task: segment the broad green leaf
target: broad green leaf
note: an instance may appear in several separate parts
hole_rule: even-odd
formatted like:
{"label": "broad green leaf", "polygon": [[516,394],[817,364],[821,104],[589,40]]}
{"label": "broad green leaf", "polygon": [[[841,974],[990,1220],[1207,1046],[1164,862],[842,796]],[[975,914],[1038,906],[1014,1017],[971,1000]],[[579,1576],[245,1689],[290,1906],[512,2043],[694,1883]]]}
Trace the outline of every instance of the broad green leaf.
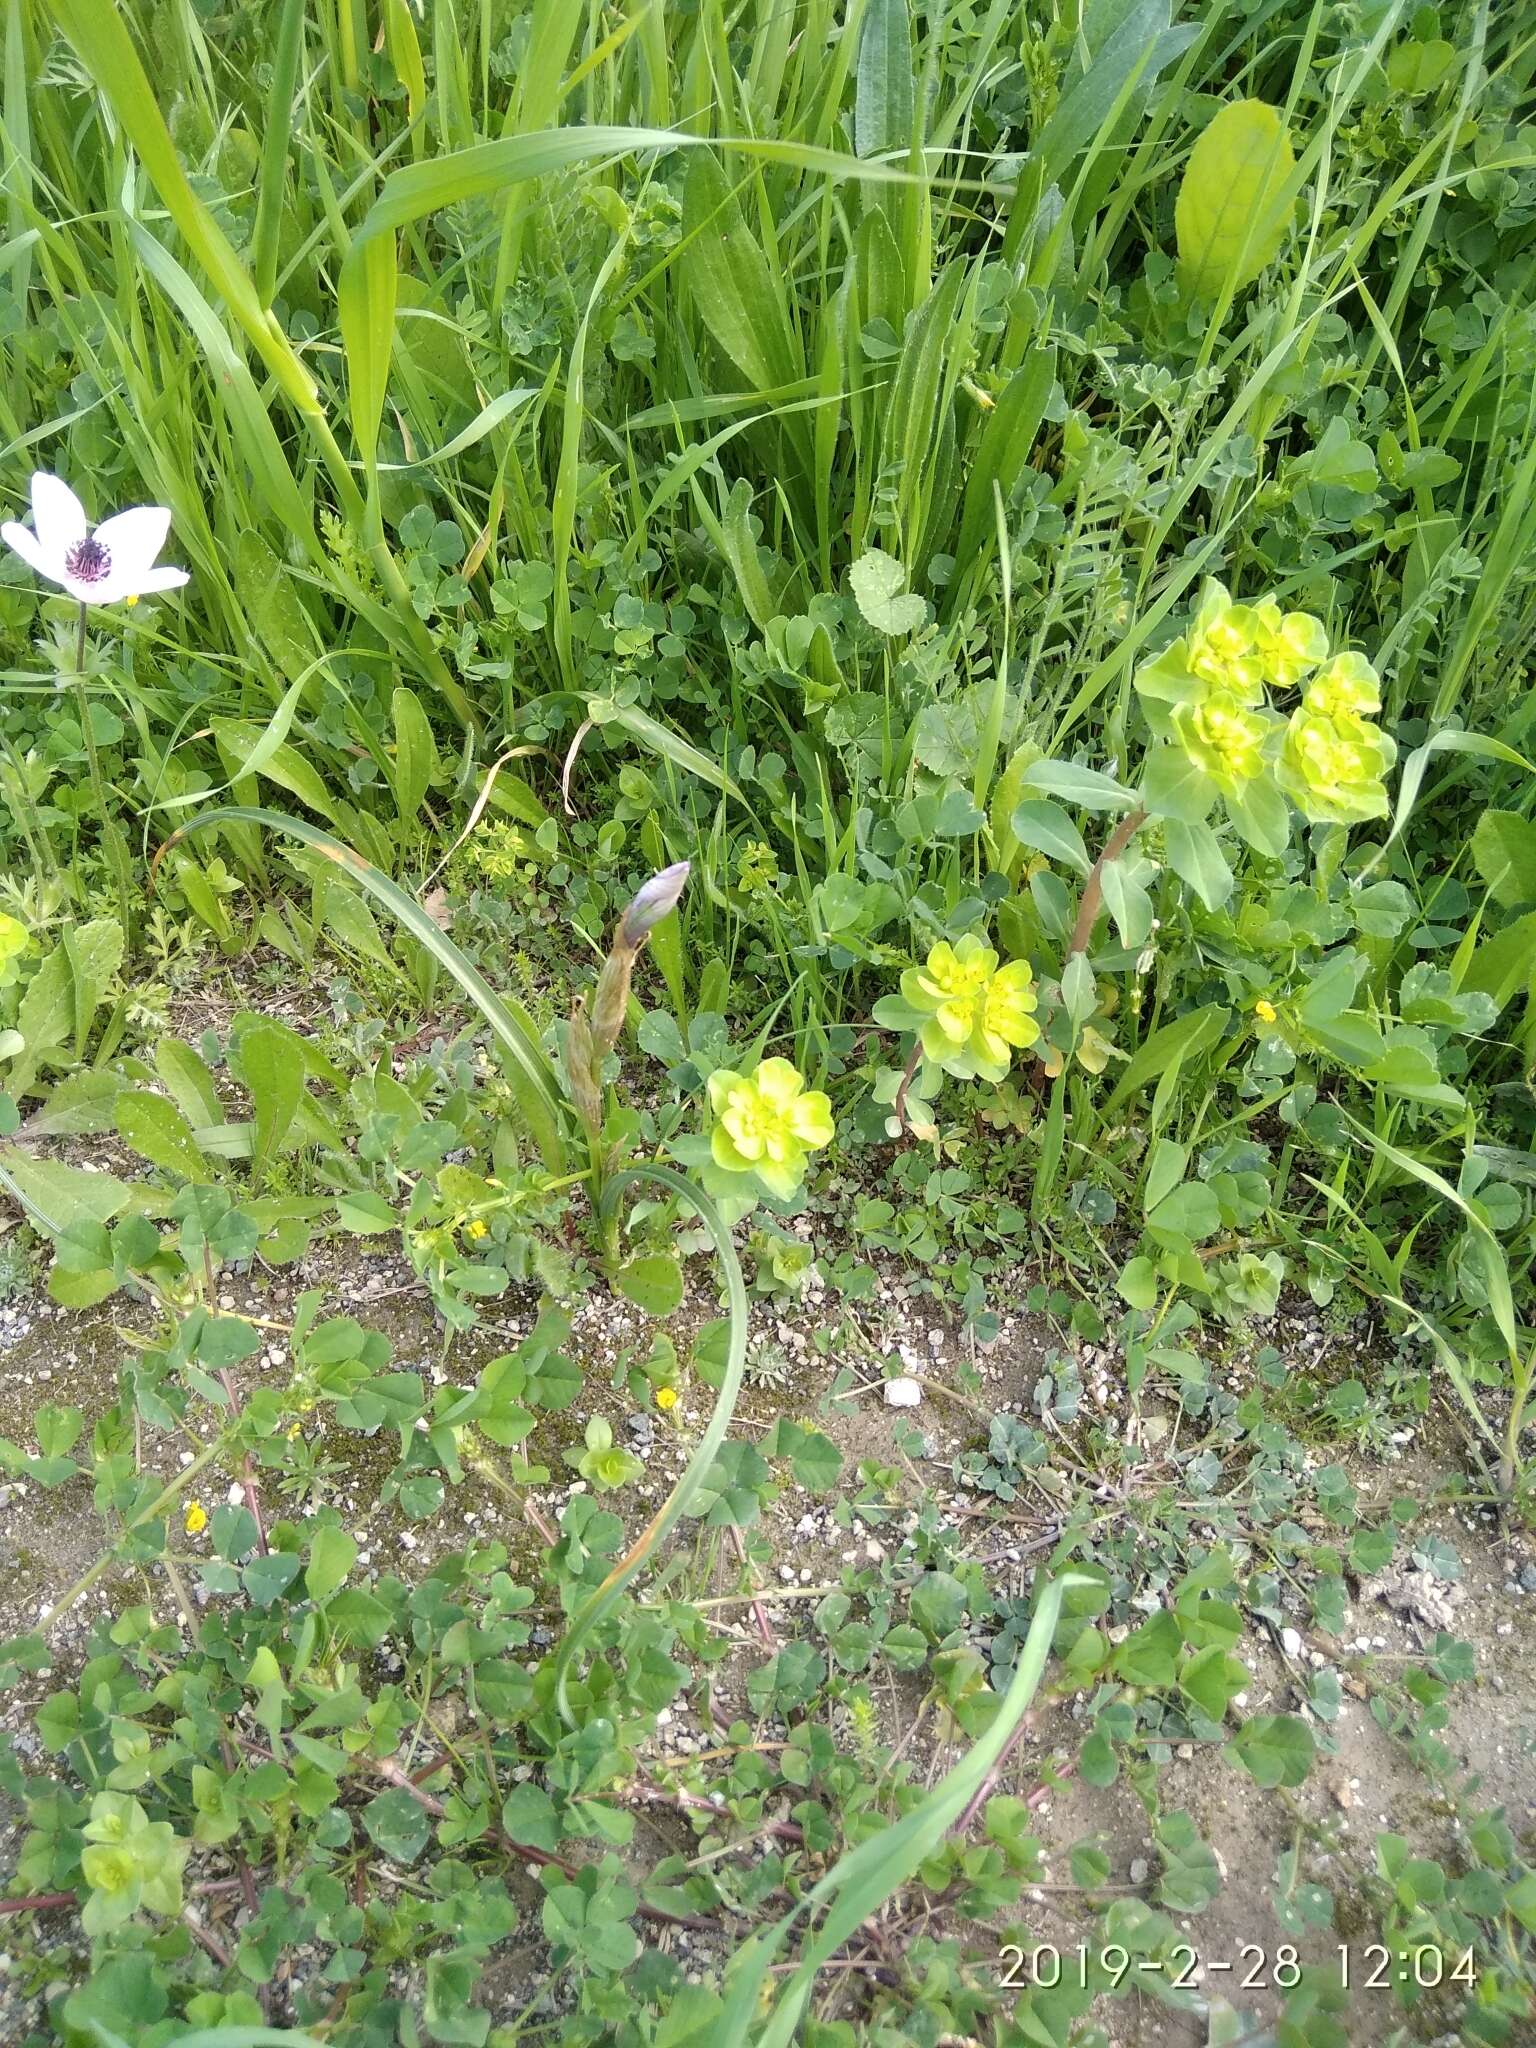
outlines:
{"label": "broad green leaf", "polygon": [[175,1176],[196,1182],[208,1178],[208,1165],[187,1120],[178,1107],[166,1097],[144,1090],[131,1090],[119,1095],[116,1106],[116,1123],[119,1134],[134,1151],[154,1165]]}
{"label": "broad green leaf", "polygon": [[38,1157],[9,1146],[0,1148],[0,1182],[49,1236],[57,1236],[81,1223],[105,1223],[127,1206],[131,1191],[109,1174],[89,1172],[54,1159]]}
{"label": "broad green leaf", "polygon": [[154,1056],[156,1071],[185,1116],[194,1127],[219,1125],[223,1120],[223,1112],[211,1072],[199,1054],[184,1040],[174,1037],[164,1037],[156,1044]]}
{"label": "broad green leaf", "polygon": [[1011,813],[1010,830],[1018,844],[1038,851],[1073,868],[1085,878],[1091,870],[1091,862],[1081,834],[1071,817],[1056,803],[1041,799],[1021,801]]}
{"label": "broad green leaf", "polygon": [[1142,801],[1152,816],[1179,820],[1191,826],[1205,820],[1216,799],[1216,786],[1210,777],[1177,746],[1158,745],[1150,748],[1144,763]]}
{"label": "broad green leaf", "polygon": [[304,1090],[305,1065],[298,1034],[277,1020],[263,1017],[243,1030],[239,1039],[239,1060],[243,1079],[251,1099],[254,1123],[252,1174],[259,1177],[288,1139]]}
{"label": "broad green leaf", "polygon": [[374,1234],[395,1228],[399,1220],[394,1209],[383,1196],[369,1190],[358,1190],[337,1198],[337,1214],[342,1227],[356,1234]]}
{"label": "broad green leaf", "polygon": [[1005,387],[988,417],[971,463],[966,488],[956,559],[961,566],[972,563],[995,530],[994,483],[1006,493],[1013,489],[1037,441],[1054,385],[1057,361],[1055,348],[1038,346]]}
{"label": "broad green leaf", "polygon": [[1194,890],[1209,911],[1219,910],[1231,894],[1234,878],[1214,832],[1203,819],[1189,820],[1179,817],[1167,817],[1164,823],[1164,840],[1169,866]]}
{"label": "broad green leaf", "polygon": [[692,154],[684,184],[684,242],[681,259],[681,275],[713,340],[756,390],[765,391],[794,382],[805,375],[805,366],[787,320],[785,295],[774,275],[767,252],[750,230],[732,184],[712,150],[702,149]]}
{"label": "broad green leaf", "polygon": [[1214,1191],[1205,1182],[1185,1182],[1156,1205],[1147,1218],[1148,1227],[1155,1231],[1181,1237],[1195,1244],[1215,1235],[1221,1225],[1220,1205]]}
{"label": "broad green leaf", "polygon": [[357,451],[366,471],[372,475],[386,394],[393,343],[397,281],[395,236],[385,233],[353,247],[342,266],[338,295],[338,310],[348,384],[351,419]]}
{"label": "broad green leaf", "polygon": [[1129,810],[1137,801],[1135,794],[1121,785],[1117,779],[1078,762],[1040,758],[1023,773],[1023,786],[1077,807],[1097,811]]}
{"label": "broad green leaf", "polygon": [[357,1558],[358,1545],[351,1533],[333,1524],[324,1524],[317,1530],[310,1547],[310,1558],[305,1574],[306,1589],[313,1602],[323,1602],[344,1582]]}
{"label": "broad green leaf", "polygon": [[867,550],[850,568],[849,581],[860,612],[868,624],[887,636],[900,636],[916,631],[924,624],[928,614],[927,604],[921,596],[906,591],[907,572],[901,564],[880,548]]}
{"label": "broad green leaf", "polygon": [[401,822],[407,824],[415,822],[426,792],[439,771],[439,759],[429,720],[418,698],[408,687],[401,685],[394,690],[392,705],[396,747],[395,760],[395,801]]}
{"label": "broad green leaf", "polygon": [[65,1047],[81,1057],[94,1014],[105,999],[123,957],[124,933],[116,919],[105,918],[63,928],[59,943],[47,953],[22,998],[16,1020],[25,1048],[17,1057],[6,1082],[9,1093],[18,1100],[32,1088],[44,1056]]}
{"label": "broad green leaf", "polygon": [[650,1253],[632,1258],[614,1274],[614,1284],[624,1296],[652,1317],[664,1317],[673,1313],[683,1300],[684,1284],[680,1261],[671,1253]]}
{"label": "broad green leaf", "polygon": [[1178,1018],[1154,1032],[1131,1057],[1104,1109],[1105,1116],[1111,1115],[1131,1093],[1211,1046],[1220,1037],[1226,1010],[1221,1004],[1207,1004]]}
{"label": "broad green leaf", "polygon": [[414,1862],[426,1846],[431,1832],[431,1820],[421,1803],[405,1790],[397,1787],[378,1794],[362,1811],[363,1824],[374,1845],[395,1865],[407,1866]]}
{"label": "broad green leaf", "polygon": [[588,704],[589,715],[601,714],[600,722],[617,724],[651,751],[738,801],[745,801],[735,781],[710,757],[638,706],[606,702],[600,706]]}
{"label": "broad green leaf", "polygon": [[284,742],[269,745],[269,730],[249,721],[215,717],[209,724],[233,782],[252,772],[276,784],[317,812],[322,818],[331,819],[334,809],[333,799],[322,777],[306,756]]}
{"label": "broad green leaf", "polygon": [[1177,1810],[1164,1816],[1156,1827],[1156,1839],[1164,1867],[1156,1894],[1159,1903],[1175,1913],[1200,1913],[1217,1897],[1222,1885],[1222,1870],[1215,1853],[1202,1837],[1190,1815]]}
{"label": "broad green leaf", "polygon": [[1285,190],[1296,162],[1280,113],[1263,102],[1250,99],[1224,106],[1207,125],[1191,153],[1174,209],[1180,269],[1188,289],[1198,298],[1216,299],[1229,289],[1234,295],[1252,282],[1278,252],[1296,202]]}
{"label": "broad green leaf", "polygon": [[1484,883],[1500,906],[1512,910],[1536,903],[1536,823],[1511,811],[1494,809],[1481,813],[1472,837],[1473,860]]}
{"label": "broad green leaf", "polygon": [[1315,1753],[1315,1741],[1305,1722],[1293,1714],[1253,1716],[1246,1720],[1227,1749],[1227,1754],[1240,1764],[1262,1789],[1299,1786],[1308,1775]]}

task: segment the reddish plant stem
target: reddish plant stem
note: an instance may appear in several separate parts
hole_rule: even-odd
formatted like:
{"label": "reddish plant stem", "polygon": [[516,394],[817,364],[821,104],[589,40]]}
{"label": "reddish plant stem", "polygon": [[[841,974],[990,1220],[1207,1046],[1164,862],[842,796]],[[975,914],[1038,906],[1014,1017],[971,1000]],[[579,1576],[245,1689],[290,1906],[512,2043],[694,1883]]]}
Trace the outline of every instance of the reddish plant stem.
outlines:
{"label": "reddish plant stem", "polygon": [[78,1907],[79,1901],[73,1892],[56,1892],[44,1894],[37,1894],[17,1899],[0,1900],[0,1916],[12,1915],[32,1911],[47,1911]]}
{"label": "reddish plant stem", "polygon": [[1103,903],[1103,870],[1122,855],[1149,815],[1145,807],[1139,806],[1124,816],[1098,855],[1087,878],[1065,958],[1068,962],[1076,955],[1086,952]]}
{"label": "reddish plant stem", "polygon": [[181,1915],[182,1922],[194,1939],[221,1968],[228,1969],[232,1962],[230,1951],[198,1918],[191,1908],[186,1908]]}
{"label": "reddish plant stem", "polygon": [[923,1054],[920,1037],[915,1043],[902,1074],[894,1100],[894,1113],[900,1131],[904,1132],[907,1128],[906,1111],[907,1095]]}
{"label": "reddish plant stem", "polygon": [[752,1606],[761,1640],[770,1652],[776,1652],[778,1647],[775,1632],[763,1602],[757,1596],[757,1587],[744,1541],[739,1529],[732,1525],[730,1531],[734,1549],[753,1589]]}
{"label": "reddish plant stem", "polygon": [[[253,1469],[251,1457],[248,1451],[244,1456],[242,1470],[242,1483],[246,1504],[256,1523],[259,1552],[264,1556],[269,1554],[268,1545],[258,1488]],[[231,1374],[226,1370],[219,1375],[229,1399],[232,1413],[237,1412],[239,1405]]]}

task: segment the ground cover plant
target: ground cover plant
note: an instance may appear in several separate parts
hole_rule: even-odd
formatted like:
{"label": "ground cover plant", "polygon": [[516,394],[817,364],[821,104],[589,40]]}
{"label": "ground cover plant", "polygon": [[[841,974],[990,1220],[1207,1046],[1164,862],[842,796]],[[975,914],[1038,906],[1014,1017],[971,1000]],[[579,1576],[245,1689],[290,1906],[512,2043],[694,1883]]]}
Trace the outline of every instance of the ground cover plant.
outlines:
{"label": "ground cover plant", "polygon": [[1536,1315],[1536,25],[1485,1],[1273,0],[1182,10],[1171,0],[4,0],[0,460],[0,1543],[2,2037],[85,2048],[806,2042],[808,2048],[1522,2042],[1536,2031]]}

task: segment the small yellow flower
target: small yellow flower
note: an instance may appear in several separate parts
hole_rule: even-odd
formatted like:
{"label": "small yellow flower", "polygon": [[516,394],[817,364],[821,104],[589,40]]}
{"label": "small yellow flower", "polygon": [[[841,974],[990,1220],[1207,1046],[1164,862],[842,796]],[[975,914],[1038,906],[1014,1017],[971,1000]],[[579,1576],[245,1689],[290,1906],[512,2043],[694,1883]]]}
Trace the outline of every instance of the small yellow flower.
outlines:
{"label": "small yellow flower", "polygon": [[980,1078],[996,1083],[1005,1079],[1014,1050],[1027,1048],[1040,1037],[1035,1015],[1038,1000],[1029,963],[1025,959],[1000,965],[998,955],[978,934],[968,933],[953,945],[941,940],[931,949],[923,967],[906,970],[901,978],[901,994],[906,1003],[923,1017],[919,1034],[924,1054],[957,1078]]}
{"label": "small yellow flower", "polygon": [[1262,695],[1263,663],[1257,649],[1258,623],[1252,608],[1232,602],[1224,586],[1214,579],[1207,579],[1184,648],[1188,671],[1208,687],[1221,690],[1242,702],[1257,702]]}
{"label": "small yellow flower", "polygon": [[676,1389],[670,1386],[663,1386],[657,1389],[655,1396],[655,1402],[657,1407],[665,1412],[671,1410],[677,1406],[679,1397]]}
{"label": "small yellow flower", "polygon": [[1212,690],[1201,702],[1173,707],[1172,723],[1188,757],[1223,788],[1231,792],[1258,775],[1263,765],[1263,748],[1275,722],[1265,714],[1252,712],[1225,690]]}
{"label": "small yellow flower", "polygon": [[1255,645],[1268,680],[1278,688],[1293,688],[1328,658],[1327,630],[1315,616],[1302,612],[1282,613],[1276,599],[1268,596],[1251,608],[1255,627]]}
{"label": "small yellow flower", "polygon": [[289,1441],[295,1441],[301,1434],[302,1426],[299,1421],[294,1421],[287,1430],[286,1434]]}
{"label": "small yellow flower", "polygon": [[1349,651],[1334,657],[1312,680],[1305,693],[1304,707],[1309,715],[1334,720],[1350,718],[1363,719],[1381,709],[1380,679],[1373,665],[1359,652]]}
{"label": "small yellow flower", "polygon": [[200,1502],[193,1500],[186,1505],[184,1516],[184,1527],[187,1534],[196,1536],[207,1527],[209,1518],[207,1512]]}
{"label": "small yellow flower", "polygon": [[482,1219],[477,1217],[467,1223],[465,1233],[470,1238],[476,1240],[484,1239],[489,1233],[489,1225]]}
{"label": "small yellow flower", "polygon": [[[1310,690],[1307,701],[1294,713],[1286,729],[1277,770],[1278,784],[1310,822],[1353,824],[1388,815],[1390,804],[1383,777],[1395,761],[1395,743],[1380,727],[1344,709],[1333,715],[1317,710]],[[1332,679],[1320,698],[1324,705],[1334,701]]]}
{"label": "small yellow flower", "polygon": [[1268,1024],[1274,1023],[1277,1018],[1277,1011],[1274,1005],[1265,999],[1261,998],[1254,1005],[1254,1013],[1261,1022]]}
{"label": "small yellow flower", "polygon": [[805,1089],[803,1077],[790,1063],[778,1057],[763,1060],[750,1077],[724,1068],[711,1075],[707,1088],[716,1123],[710,1137],[714,1163],[726,1171],[753,1172],[776,1198],[786,1199],[793,1195],[803,1180],[809,1153],[831,1143],[835,1131],[828,1098],[823,1092]]}

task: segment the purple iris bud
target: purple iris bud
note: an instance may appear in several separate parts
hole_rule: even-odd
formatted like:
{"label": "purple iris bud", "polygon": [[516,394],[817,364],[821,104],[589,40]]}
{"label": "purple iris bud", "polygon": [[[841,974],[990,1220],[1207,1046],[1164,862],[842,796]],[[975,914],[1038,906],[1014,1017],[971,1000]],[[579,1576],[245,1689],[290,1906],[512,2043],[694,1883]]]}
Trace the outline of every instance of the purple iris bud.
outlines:
{"label": "purple iris bud", "polygon": [[654,928],[679,902],[690,873],[691,863],[685,860],[667,867],[644,884],[624,912],[620,927],[621,941],[631,947],[638,947]]}

